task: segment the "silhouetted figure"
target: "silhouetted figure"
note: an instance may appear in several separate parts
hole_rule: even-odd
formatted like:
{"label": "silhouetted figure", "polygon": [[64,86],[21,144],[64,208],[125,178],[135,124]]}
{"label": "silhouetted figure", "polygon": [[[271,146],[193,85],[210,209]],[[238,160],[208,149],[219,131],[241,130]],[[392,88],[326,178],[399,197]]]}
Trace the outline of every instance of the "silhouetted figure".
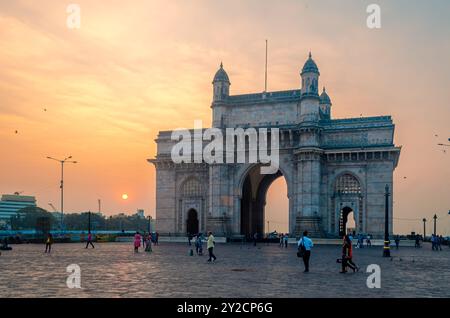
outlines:
{"label": "silhouetted figure", "polygon": [[51,247],[53,243],[53,237],[51,233],[48,233],[46,241],[46,244],[45,253],[50,253],[51,251]]}
{"label": "silhouetted figure", "polygon": [[415,237],[415,248],[420,248],[420,237],[421,236],[417,235]]}
{"label": "silhouetted figure", "polygon": [[85,248],[87,249],[89,245],[91,245],[93,249],[94,248],[95,248],[92,241],[92,234],[90,233],[88,233],[88,236],[86,246]]}

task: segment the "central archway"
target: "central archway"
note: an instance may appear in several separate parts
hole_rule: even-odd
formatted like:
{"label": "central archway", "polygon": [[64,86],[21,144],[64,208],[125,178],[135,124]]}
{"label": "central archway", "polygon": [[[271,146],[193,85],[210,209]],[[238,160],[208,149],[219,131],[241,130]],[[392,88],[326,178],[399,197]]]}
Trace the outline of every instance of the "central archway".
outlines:
{"label": "central archway", "polygon": [[350,233],[351,234],[354,230],[355,232],[355,226],[354,213],[353,209],[347,206],[342,209],[340,214],[339,231],[340,236],[343,236]]}
{"label": "central archway", "polygon": [[[269,174],[265,175],[260,173],[260,166],[253,166],[248,172],[245,177],[242,187],[242,193],[240,211],[240,233],[248,238],[252,238],[256,232],[260,238],[265,232],[265,210],[267,193],[269,188],[274,181],[279,178],[284,176],[280,169],[274,174]],[[289,214],[289,211],[280,211],[280,213],[285,213]]]}
{"label": "central archway", "polygon": [[198,214],[196,210],[194,209],[190,209],[188,212],[188,216],[187,220],[186,229],[187,234],[189,234],[194,235],[199,233],[199,225]]}

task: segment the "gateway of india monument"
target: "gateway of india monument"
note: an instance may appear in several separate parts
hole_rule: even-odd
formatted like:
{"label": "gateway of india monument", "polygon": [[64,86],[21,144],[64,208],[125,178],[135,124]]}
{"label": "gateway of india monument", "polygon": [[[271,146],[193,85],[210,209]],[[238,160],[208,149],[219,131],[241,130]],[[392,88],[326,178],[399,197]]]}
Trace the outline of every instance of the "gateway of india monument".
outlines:
{"label": "gateway of india monument", "polygon": [[[277,177],[285,177],[289,203],[289,211],[277,211],[289,215],[289,232],[291,237],[297,237],[306,229],[312,237],[336,238],[346,233],[348,216],[353,216],[356,233],[369,233],[378,239],[384,235],[385,213],[385,188],[387,184],[391,193],[393,189],[393,172],[397,165],[401,148],[394,145],[394,125],[390,116],[332,119],[332,102],[325,89],[319,94],[319,70],[310,53],[300,73],[301,89],[238,95],[230,95],[230,80],[222,65],[213,78],[212,126],[225,132],[225,128],[279,128],[279,170],[274,174],[260,174],[261,163],[234,163],[210,164],[203,162],[190,162],[175,163],[171,158],[171,149],[179,141],[171,139],[172,131],[160,131],[157,140],[157,157],[147,160],[156,166],[156,230],[163,235],[183,235],[211,231],[217,236],[236,237],[244,235],[251,238],[254,233],[264,234],[266,193],[271,184]],[[392,195],[389,201],[389,228],[392,235]]]}

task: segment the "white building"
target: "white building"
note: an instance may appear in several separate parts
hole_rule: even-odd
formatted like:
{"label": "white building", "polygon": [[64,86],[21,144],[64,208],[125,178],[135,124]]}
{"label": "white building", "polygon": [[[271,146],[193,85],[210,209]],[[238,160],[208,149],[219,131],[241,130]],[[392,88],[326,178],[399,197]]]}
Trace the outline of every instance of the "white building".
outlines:
{"label": "white building", "polygon": [[31,206],[36,207],[36,200],[34,196],[24,196],[16,194],[11,195],[7,194],[3,194],[0,200],[0,219],[9,220],[12,216],[16,216],[17,213],[20,209]]}

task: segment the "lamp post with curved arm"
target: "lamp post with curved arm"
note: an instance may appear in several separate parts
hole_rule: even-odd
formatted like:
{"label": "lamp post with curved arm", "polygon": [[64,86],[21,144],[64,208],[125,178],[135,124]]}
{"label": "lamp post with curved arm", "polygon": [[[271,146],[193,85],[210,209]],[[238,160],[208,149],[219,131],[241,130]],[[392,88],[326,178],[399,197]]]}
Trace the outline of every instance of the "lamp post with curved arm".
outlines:
{"label": "lamp post with curved arm", "polygon": [[76,161],[72,161],[72,156],[66,157],[66,158],[62,160],[47,156],[47,159],[53,160],[59,162],[61,165],[61,179],[60,183],[61,195],[61,216],[60,220],[61,224],[60,223],[61,228],[61,232],[63,229],[63,223],[64,203],[64,163],[72,163],[74,164],[78,162]]}

